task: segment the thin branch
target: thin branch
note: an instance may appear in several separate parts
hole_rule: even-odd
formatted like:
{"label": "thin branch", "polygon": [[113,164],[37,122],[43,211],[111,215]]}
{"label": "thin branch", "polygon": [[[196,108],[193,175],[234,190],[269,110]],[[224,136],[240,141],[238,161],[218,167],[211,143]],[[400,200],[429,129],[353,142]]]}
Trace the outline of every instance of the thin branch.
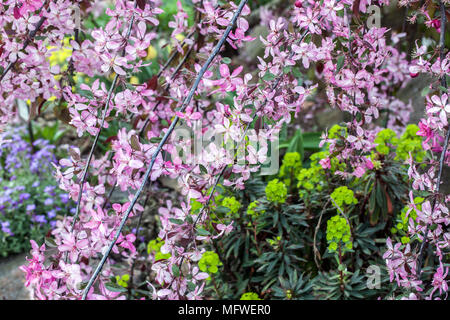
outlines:
{"label": "thin branch", "polygon": [[317,248],[316,241],[318,230],[319,230],[323,214],[325,213],[326,208],[328,205],[330,201],[331,197],[330,198],[327,202],[323,208],[319,217],[319,220],[316,226],[314,234],[313,243],[314,260],[318,269],[319,270],[320,270],[320,266],[317,260],[317,259],[321,259],[319,250]]}
{"label": "thin branch", "polygon": [[[117,241],[126,222],[129,215],[143,190],[150,175],[157,157],[173,131],[179,120],[179,116],[176,116],[158,146],[157,149],[152,156],[151,162],[145,174],[142,182],[139,188],[133,198],[123,217],[115,236],[113,240],[107,249],[83,292],[82,299],[85,300],[90,289],[94,283],[103,267],[113,247]],[[183,102],[179,111],[183,112],[190,103],[201,80],[205,72],[206,72],[213,60],[218,54],[235,24],[237,19],[248,0],[242,0],[225,31],[222,37],[199,72],[195,81],[189,93]]]}

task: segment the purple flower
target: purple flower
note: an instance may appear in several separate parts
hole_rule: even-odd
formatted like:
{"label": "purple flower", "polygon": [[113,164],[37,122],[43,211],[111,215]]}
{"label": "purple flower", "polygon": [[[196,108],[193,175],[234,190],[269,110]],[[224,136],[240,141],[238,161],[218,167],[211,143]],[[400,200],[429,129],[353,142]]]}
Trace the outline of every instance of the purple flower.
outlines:
{"label": "purple flower", "polygon": [[60,193],[60,198],[63,204],[64,204],[68,203],[69,199],[69,195],[65,193],[61,194]]}
{"label": "purple flower", "polygon": [[12,236],[13,234],[10,229],[9,226],[10,226],[10,222],[8,221],[4,221],[6,222],[1,222],[0,225],[1,223],[1,228],[3,232],[8,234]]}
{"label": "purple flower", "polygon": [[44,188],[44,192],[48,193],[49,194],[56,188],[53,186],[47,186]]}
{"label": "purple flower", "polygon": [[53,204],[53,199],[51,198],[47,198],[46,200],[45,198],[44,204],[47,206],[49,206]]}
{"label": "purple flower", "polygon": [[40,184],[40,182],[39,181],[35,181],[32,185],[33,188],[37,188]]}
{"label": "purple flower", "polygon": [[35,204],[29,204],[28,206],[27,204],[26,211],[31,211],[35,210],[36,207]]}
{"label": "purple flower", "polygon": [[47,213],[47,217],[51,219],[55,217],[56,215],[56,214],[55,210],[51,210]]}
{"label": "purple flower", "polygon": [[19,195],[19,201],[29,200],[28,199],[30,198],[30,194],[28,193],[23,193]]}
{"label": "purple flower", "polygon": [[46,223],[47,221],[45,216],[43,215],[35,215],[33,218],[34,221],[40,223]]}

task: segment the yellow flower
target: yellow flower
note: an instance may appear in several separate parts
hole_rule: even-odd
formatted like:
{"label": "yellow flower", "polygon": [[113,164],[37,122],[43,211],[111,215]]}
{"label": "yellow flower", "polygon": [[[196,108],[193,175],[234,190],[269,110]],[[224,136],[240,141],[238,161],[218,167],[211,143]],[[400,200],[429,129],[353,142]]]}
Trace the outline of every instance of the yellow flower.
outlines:
{"label": "yellow flower", "polygon": [[147,50],[147,57],[146,55],[145,60],[149,60],[153,59],[157,57],[157,51],[153,46],[149,46]]}
{"label": "yellow flower", "polygon": [[139,84],[139,80],[136,76],[132,76],[130,79],[130,84],[137,85]]}
{"label": "yellow flower", "polygon": [[[175,37],[175,39],[176,39],[181,43],[185,38],[185,36],[184,35],[180,33],[181,34],[177,34]],[[168,52],[171,53],[171,52],[173,48],[174,47],[170,44],[166,47],[168,48]]]}

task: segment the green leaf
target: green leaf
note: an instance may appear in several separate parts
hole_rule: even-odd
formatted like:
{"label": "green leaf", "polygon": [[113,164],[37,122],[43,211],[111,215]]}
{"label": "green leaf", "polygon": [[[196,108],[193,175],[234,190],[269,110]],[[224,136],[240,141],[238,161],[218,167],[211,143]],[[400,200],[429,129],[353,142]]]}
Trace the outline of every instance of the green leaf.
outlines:
{"label": "green leaf", "polygon": [[176,224],[180,225],[184,223],[184,220],[181,219],[169,218],[169,221],[175,224]]}
{"label": "green leaf", "polygon": [[180,271],[178,265],[174,264],[172,266],[172,270],[173,274],[175,277],[179,277],[180,273]]}
{"label": "green leaf", "polygon": [[206,168],[201,164],[199,164],[199,167],[202,174],[207,174],[208,172]]}
{"label": "green leaf", "polygon": [[321,133],[319,132],[305,132],[307,133],[303,133],[303,146],[305,150],[312,151],[319,151],[320,149],[319,144],[321,140]]}
{"label": "green leaf", "polygon": [[210,235],[210,232],[202,228],[198,228],[200,229],[197,229],[197,234],[201,236],[206,236]]}
{"label": "green leaf", "polygon": [[92,92],[91,91],[83,90],[78,90],[78,94],[90,100],[94,99],[94,96]]}
{"label": "green leaf", "polygon": [[293,138],[291,140],[287,149],[287,152],[296,152],[300,153],[302,161],[304,158],[304,154],[303,135],[301,129],[298,129],[295,134]]}
{"label": "green leaf", "polygon": [[110,282],[105,284],[105,288],[110,291],[115,292],[126,292],[129,291],[125,288],[117,284]]}
{"label": "green leaf", "polygon": [[223,57],[221,62],[225,64],[230,64],[232,60],[228,57]]}
{"label": "green leaf", "polygon": [[344,65],[345,57],[346,56],[343,55],[339,56],[337,60],[337,64],[335,74],[339,73],[343,66]]}
{"label": "green leaf", "polygon": [[163,139],[160,137],[154,137],[150,139],[150,142],[153,143],[158,143]]}

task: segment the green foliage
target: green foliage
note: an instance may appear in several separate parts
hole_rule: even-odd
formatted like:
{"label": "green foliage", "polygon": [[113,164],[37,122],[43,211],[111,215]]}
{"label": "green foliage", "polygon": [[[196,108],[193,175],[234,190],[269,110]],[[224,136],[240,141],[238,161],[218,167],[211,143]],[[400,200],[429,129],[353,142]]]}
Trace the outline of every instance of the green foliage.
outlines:
{"label": "green foliage", "polygon": [[398,138],[396,137],[396,133],[391,129],[382,129],[377,135],[374,141],[377,145],[376,150],[380,153],[386,156],[389,152],[391,147],[398,145]]}
{"label": "green foliage", "polygon": [[422,137],[416,134],[419,129],[418,125],[411,124],[407,126],[406,130],[399,140],[398,146],[396,152],[396,160],[404,160],[409,158],[409,152],[414,156],[414,160],[418,162],[422,162],[425,156],[425,152],[422,146]]}
{"label": "green foliage", "polygon": [[377,144],[376,151],[383,155],[387,155],[391,152],[395,152],[395,160],[406,160],[409,156],[409,152],[414,156],[414,160],[420,162],[424,161],[425,153],[422,146],[422,137],[416,134],[419,129],[418,125],[409,124],[406,129],[403,135],[399,139],[393,130],[389,129],[384,129],[379,132],[373,142]]}
{"label": "green foliage", "polygon": [[241,300],[263,300],[261,299],[260,299],[257,293],[251,292],[247,292],[243,294],[242,295],[240,299]]}
{"label": "green foliage", "polygon": [[150,254],[154,254],[154,261],[162,260],[164,259],[168,259],[171,257],[171,253],[162,253],[160,248],[164,245],[164,241],[158,237],[157,239],[154,239],[149,242],[147,246],[147,252],[150,256]]}
{"label": "green foliage", "polygon": [[248,215],[252,217],[258,217],[260,213],[264,213],[264,211],[261,212],[257,211],[257,209],[260,203],[258,202],[260,201],[255,200],[249,204],[246,212],[247,214]]}
{"label": "green foliage", "polygon": [[228,214],[232,216],[233,216],[238,213],[239,209],[241,208],[241,204],[237,201],[235,197],[234,196],[232,197],[225,197],[222,201],[222,206],[228,208],[229,210]]}
{"label": "green foliage", "polygon": [[123,287],[126,288],[128,287],[128,282],[130,278],[130,276],[129,274],[125,274],[121,276],[119,276],[119,275],[115,277],[118,285]]}
{"label": "green foliage", "polygon": [[283,160],[281,168],[280,166],[280,170],[279,177],[281,178],[285,177],[286,178],[282,181],[288,186],[292,185],[291,184],[291,180],[293,180],[297,175],[301,169],[302,166],[301,157],[300,153],[296,152],[287,152],[284,157]]}
{"label": "green foliage", "polygon": [[[202,270],[206,270],[219,262],[223,265],[204,289],[206,294],[224,299],[238,299],[242,297],[259,297],[263,299],[373,299],[396,292],[396,284],[390,283],[386,268],[381,268],[382,287],[376,290],[367,288],[368,275],[364,272],[370,265],[384,266],[382,256],[386,249],[385,244],[375,240],[389,236],[394,229],[401,242],[410,241],[406,230],[410,219],[415,219],[416,213],[403,205],[408,201],[408,191],[405,185],[408,180],[407,169],[402,159],[397,158],[397,149],[401,139],[413,139],[410,132],[397,139],[393,131],[385,130],[378,134],[379,144],[383,144],[389,149],[374,152],[371,157],[374,167],[359,178],[353,177],[344,179],[331,173],[337,170],[345,171],[348,165],[326,151],[319,151],[302,157],[300,151],[289,151],[284,154],[279,174],[270,177],[254,176],[246,182],[244,191],[239,192],[220,186],[220,193],[215,200],[210,216],[210,233],[214,232],[214,223],[231,223],[229,217],[233,212],[233,231],[215,241],[201,259]],[[329,138],[346,139],[348,129],[335,124],[328,132]],[[204,261],[208,255],[214,255],[214,263],[209,264]],[[326,160],[331,168],[323,169],[321,160]],[[416,204],[420,210],[421,198],[416,197]],[[245,207],[246,214],[236,214]]]}
{"label": "green foliage", "polygon": [[354,196],[354,192],[346,187],[347,186],[343,186],[335,189],[331,195],[331,197],[335,202],[339,208],[342,208],[344,204],[347,205],[357,204],[358,202],[356,198]]}
{"label": "green foliage", "polygon": [[216,252],[210,251],[206,251],[202,256],[198,263],[199,269],[204,272],[206,272],[211,275],[212,274],[214,274],[218,272],[218,267],[222,265],[221,260],[220,262],[219,257]]}
{"label": "green foliage", "polygon": [[266,188],[265,189],[267,200],[276,204],[280,204],[285,203],[287,195],[287,189],[285,184],[277,179],[274,179],[268,183]]}
{"label": "green foliage", "polygon": [[340,215],[336,215],[328,220],[327,223],[326,239],[327,239],[329,245],[328,248],[330,252],[334,252],[339,249],[342,253],[353,248],[353,245],[351,241],[351,236],[350,227],[345,218],[341,217]]}

